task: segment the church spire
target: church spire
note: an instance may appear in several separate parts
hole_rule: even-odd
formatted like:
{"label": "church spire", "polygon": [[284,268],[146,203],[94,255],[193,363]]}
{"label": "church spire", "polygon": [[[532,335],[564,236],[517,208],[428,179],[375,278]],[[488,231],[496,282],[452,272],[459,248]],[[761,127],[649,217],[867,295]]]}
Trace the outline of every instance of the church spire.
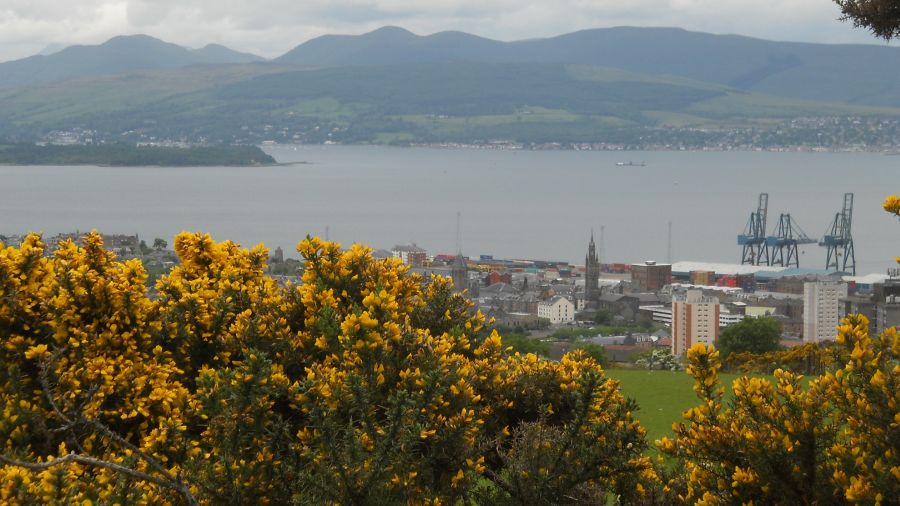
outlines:
{"label": "church spire", "polygon": [[599,280],[600,266],[595,244],[593,230],[592,228],[587,254],[585,260],[585,299],[591,301],[599,297]]}
{"label": "church spire", "polygon": [[461,251],[460,213],[457,211],[456,242],[457,250],[455,259],[451,268],[451,277],[454,283],[454,289],[458,292],[468,289],[468,272],[467,265]]}

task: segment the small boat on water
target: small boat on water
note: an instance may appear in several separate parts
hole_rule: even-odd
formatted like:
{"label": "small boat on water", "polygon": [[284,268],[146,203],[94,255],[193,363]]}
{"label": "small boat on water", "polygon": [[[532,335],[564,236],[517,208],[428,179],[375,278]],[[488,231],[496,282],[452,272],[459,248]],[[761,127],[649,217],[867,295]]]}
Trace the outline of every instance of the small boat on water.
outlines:
{"label": "small boat on water", "polygon": [[625,162],[621,161],[620,162],[616,162],[616,166],[638,166],[642,167],[646,166],[645,162],[636,163],[632,161]]}

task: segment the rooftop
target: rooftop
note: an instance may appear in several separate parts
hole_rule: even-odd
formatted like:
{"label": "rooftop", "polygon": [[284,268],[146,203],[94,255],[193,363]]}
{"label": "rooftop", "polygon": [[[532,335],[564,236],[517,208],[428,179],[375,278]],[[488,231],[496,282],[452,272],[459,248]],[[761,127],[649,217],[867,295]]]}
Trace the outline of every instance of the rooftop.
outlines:
{"label": "rooftop", "polygon": [[395,245],[391,251],[414,253],[424,253],[427,251],[420,247],[419,247],[415,243],[408,245]]}
{"label": "rooftop", "polygon": [[889,279],[889,276],[883,274],[879,274],[870,274],[862,276],[843,276],[842,280],[846,282],[852,282],[858,284],[870,284],[881,283]]}
{"label": "rooftop", "polygon": [[636,263],[632,264],[632,267],[649,266],[668,266],[672,264],[664,263],[659,263],[653,260],[647,260],[642,263]]}
{"label": "rooftop", "polygon": [[785,267],[778,267],[723,263],[684,261],[680,261],[672,264],[672,272],[687,275],[692,271],[713,271],[720,275],[755,274],[761,272],[780,272],[786,269]]}

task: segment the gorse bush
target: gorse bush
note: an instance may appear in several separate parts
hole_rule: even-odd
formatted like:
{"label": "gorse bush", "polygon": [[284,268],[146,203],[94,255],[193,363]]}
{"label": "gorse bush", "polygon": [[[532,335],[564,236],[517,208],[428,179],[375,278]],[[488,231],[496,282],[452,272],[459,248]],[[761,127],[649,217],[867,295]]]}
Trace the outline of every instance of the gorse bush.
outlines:
{"label": "gorse bush", "polygon": [[682,463],[686,472],[669,481],[667,488],[680,502],[703,504],[895,504],[900,494],[900,364],[900,338],[893,327],[874,340],[868,336],[868,319],[858,315],[843,319],[837,338],[835,363],[844,365],[815,379],[804,390],[801,376],[779,369],[774,372],[776,383],[757,377],[738,378],[733,384],[734,398],[725,406],[723,388],[719,386],[718,371],[721,366],[717,351],[698,343],[688,351],[689,372],[695,379],[694,389],[702,403],[684,413],[685,422],[674,427],[675,437],[657,441],[658,448]]}
{"label": "gorse bush", "polygon": [[[718,382],[719,352],[700,344],[688,350],[688,370],[700,401],[657,447],[670,461],[654,462],[646,454],[645,433],[633,416],[637,407],[586,353],[580,350],[553,361],[512,351],[444,277],[425,285],[396,259],[375,261],[367,248],[306,239],[297,246],[306,263],[301,284],[281,286],[265,275],[267,250],[214,242],[208,235],[183,233],[174,242],[181,264],[155,283],[157,298],[147,297],[145,271],[139,261],[120,261],[104,249],[99,233],[90,233],[80,246],[66,240],[49,257],[39,235],[29,235],[19,247],[0,247],[0,501],[4,504],[340,504],[344,505],[421,504],[541,505],[562,504],[896,504],[900,493],[900,339],[895,328],[872,338],[865,317],[851,316],[842,321],[827,361],[821,348],[779,357],[785,363],[812,364],[824,373],[805,386],[799,374],[775,369],[775,383],[759,377],[737,379],[729,402]],[[889,197],[884,208],[900,217],[900,198]]]}
{"label": "gorse bush", "polygon": [[[511,504],[563,503],[563,490],[579,490],[573,497],[635,497],[654,486],[655,474],[645,452],[644,432],[632,416],[634,408],[594,360],[579,352],[555,362],[505,349],[498,333],[484,330],[484,317],[442,277],[425,286],[396,260],[374,261],[369,249],[307,239],[297,246],[306,263],[301,285],[280,286],[264,274],[267,252],[260,247],[249,250],[199,234],[180,234],[174,244],[182,263],[156,283],[157,298],[147,298],[144,267],[137,261],[120,262],[104,248],[98,233],[86,235],[82,247],[66,241],[48,258],[39,236],[30,234],[19,248],[0,248],[0,386],[2,455],[0,498],[4,503],[133,504],[452,504],[478,497]],[[536,450],[542,458],[522,460]]]}

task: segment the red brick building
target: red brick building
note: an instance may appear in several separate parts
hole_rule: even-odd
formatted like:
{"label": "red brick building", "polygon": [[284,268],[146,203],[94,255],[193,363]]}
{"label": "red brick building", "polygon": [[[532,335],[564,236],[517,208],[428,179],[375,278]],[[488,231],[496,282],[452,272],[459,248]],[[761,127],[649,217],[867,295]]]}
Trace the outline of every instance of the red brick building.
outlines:
{"label": "red brick building", "polygon": [[631,278],[634,290],[639,291],[657,291],[672,282],[672,268],[671,264],[658,264],[653,261],[647,261],[641,264],[632,264],[631,269]]}

